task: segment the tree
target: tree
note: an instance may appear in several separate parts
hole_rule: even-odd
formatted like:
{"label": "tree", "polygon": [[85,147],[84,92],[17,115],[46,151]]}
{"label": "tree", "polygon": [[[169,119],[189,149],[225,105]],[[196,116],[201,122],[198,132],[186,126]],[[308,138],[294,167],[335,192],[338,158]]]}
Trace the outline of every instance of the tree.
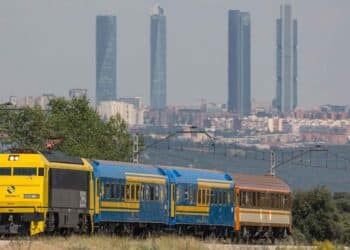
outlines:
{"label": "tree", "polygon": [[329,240],[339,240],[343,230],[340,222],[341,220],[341,216],[338,212],[331,194],[326,188],[323,187],[317,188],[307,192],[296,192],[294,195],[292,207],[293,211],[293,224],[309,241],[318,240],[316,241]]}
{"label": "tree", "polygon": [[127,161],[131,160],[132,148],[131,138],[128,132],[126,123],[118,116],[112,118],[106,122],[102,120],[98,114],[89,104],[87,98],[75,98],[71,100],[67,100],[61,98],[50,100],[47,113],[39,108],[26,108],[13,112],[7,111],[3,112],[1,118],[2,122],[2,126],[8,135],[13,145],[20,147],[31,148],[39,150],[44,148],[45,139],[58,139],[59,142],[55,148],[69,155],[90,158]]}
{"label": "tree", "polygon": [[43,149],[43,141],[45,137],[46,131],[45,120],[46,122],[46,114],[40,108],[37,107],[33,108],[27,108],[19,109],[15,111],[1,110],[1,125],[2,131],[8,135],[8,143],[9,143],[16,147],[29,148],[39,150]]}

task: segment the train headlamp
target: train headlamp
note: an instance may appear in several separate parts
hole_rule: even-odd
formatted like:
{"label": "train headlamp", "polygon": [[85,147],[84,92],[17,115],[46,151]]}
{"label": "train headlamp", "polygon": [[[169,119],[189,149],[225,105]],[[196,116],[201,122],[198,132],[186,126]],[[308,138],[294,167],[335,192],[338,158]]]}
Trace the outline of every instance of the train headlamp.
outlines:
{"label": "train headlamp", "polygon": [[19,155],[9,155],[8,160],[11,161],[18,161],[19,159]]}
{"label": "train headlamp", "polygon": [[38,194],[24,194],[24,198],[27,199],[39,199],[40,197],[40,195]]}

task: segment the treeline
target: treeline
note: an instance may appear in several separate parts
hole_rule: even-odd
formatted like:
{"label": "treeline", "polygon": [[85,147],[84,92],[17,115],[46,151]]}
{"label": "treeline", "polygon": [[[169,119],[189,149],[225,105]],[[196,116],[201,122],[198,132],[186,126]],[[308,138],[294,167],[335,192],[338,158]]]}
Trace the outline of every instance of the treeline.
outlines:
{"label": "treeline", "polygon": [[69,155],[90,158],[127,161],[130,161],[132,154],[132,141],[125,122],[118,116],[110,119],[106,121],[102,120],[98,113],[90,106],[87,98],[75,98],[71,100],[66,100],[62,98],[51,100],[47,110],[43,110],[39,107],[10,108],[5,105],[0,106],[0,128],[2,145],[8,145],[12,147],[25,148],[39,150],[45,150],[45,144],[48,142],[56,142],[55,149],[63,152]]}
{"label": "treeline", "polygon": [[350,245],[350,193],[338,193],[332,194],[326,187],[320,187],[309,191],[303,192],[300,191],[293,194],[292,215],[293,213],[293,235],[295,240],[299,243],[311,243],[315,241],[320,241],[329,240],[336,243]]}

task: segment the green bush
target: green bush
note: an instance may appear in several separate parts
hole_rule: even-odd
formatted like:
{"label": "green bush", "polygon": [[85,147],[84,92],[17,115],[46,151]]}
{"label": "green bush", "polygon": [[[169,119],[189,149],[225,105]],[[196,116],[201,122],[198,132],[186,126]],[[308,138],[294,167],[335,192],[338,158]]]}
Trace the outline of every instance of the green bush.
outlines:
{"label": "green bush", "polygon": [[[345,244],[350,244],[350,214],[348,214],[348,206],[350,203],[350,198],[349,194],[343,193],[332,196],[331,192],[326,187],[319,187],[312,190],[304,192],[300,191],[294,193],[293,198],[292,210],[293,216],[293,225],[294,229],[293,236],[296,241],[302,241],[304,239],[310,243],[314,241],[321,242],[328,240],[333,242],[337,242]],[[329,243],[325,242],[325,246]]]}

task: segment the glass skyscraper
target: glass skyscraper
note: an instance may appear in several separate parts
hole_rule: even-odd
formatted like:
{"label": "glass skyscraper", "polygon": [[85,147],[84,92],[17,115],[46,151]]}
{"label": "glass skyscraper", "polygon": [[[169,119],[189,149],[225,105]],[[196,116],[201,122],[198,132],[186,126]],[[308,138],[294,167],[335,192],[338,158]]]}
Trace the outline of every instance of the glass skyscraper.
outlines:
{"label": "glass skyscraper", "polygon": [[246,12],[241,12],[238,10],[229,10],[228,15],[228,110],[241,116],[249,115],[251,111],[251,70],[250,55],[251,51],[250,40],[250,14]]}
{"label": "glass skyscraper", "polygon": [[165,14],[164,9],[157,5],[152,9],[151,17],[150,32],[150,49],[151,57],[150,78],[151,85],[150,96],[151,108],[157,110],[166,109],[166,18]]}
{"label": "glass skyscraper", "polygon": [[102,101],[109,101],[117,99],[116,86],[116,16],[97,16],[96,19],[96,106]]}
{"label": "glass skyscraper", "polygon": [[276,20],[276,97],[274,101],[274,105],[277,110],[282,113],[293,111],[297,106],[297,31],[297,21],[292,19],[292,10],[291,6],[287,4],[280,5],[280,18]]}

